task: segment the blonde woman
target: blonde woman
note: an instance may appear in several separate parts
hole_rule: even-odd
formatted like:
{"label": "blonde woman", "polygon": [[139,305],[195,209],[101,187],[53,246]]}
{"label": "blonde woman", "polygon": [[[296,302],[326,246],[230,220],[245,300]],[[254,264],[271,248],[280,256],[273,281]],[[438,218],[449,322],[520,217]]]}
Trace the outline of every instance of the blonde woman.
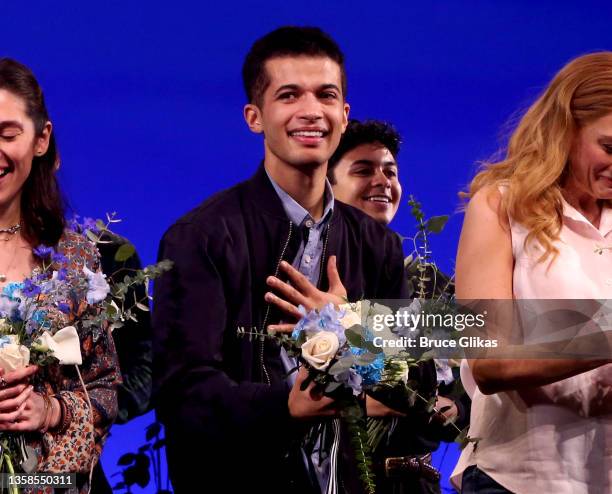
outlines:
{"label": "blonde woman", "polygon": [[[523,117],[510,140],[505,160],[489,164],[473,179],[457,256],[456,287],[458,299],[612,299],[612,250],[600,250],[612,246],[612,51],[582,56],[565,65]],[[463,493],[612,493],[612,367],[609,360],[505,360],[483,359],[468,362],[478,388],[473,397],[470,436],[482,438],[476,447],[471,443],[462,454],[452,478]]]}

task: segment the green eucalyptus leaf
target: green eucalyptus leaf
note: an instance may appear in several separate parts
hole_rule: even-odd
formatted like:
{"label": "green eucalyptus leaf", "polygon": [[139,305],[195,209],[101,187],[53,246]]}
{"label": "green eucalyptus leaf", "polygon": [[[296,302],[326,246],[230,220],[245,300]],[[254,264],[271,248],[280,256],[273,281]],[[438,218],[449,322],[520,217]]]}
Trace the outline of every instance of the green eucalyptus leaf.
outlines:
{"label": "green eucalyptus leaf", "polygon": [[354,361],[356,365],[365,366],[367,366],[374,362],[377,358],[377,355],[372,353],[367,352],[367,353],[362,354],[355,357]]}
{"label": "green eucalyptus leaf", "polygon": [[333,376],[341,374],[347,371],[353,366],[354,362],[354,358],[350,355],[348,355],[334,362],[328,369],[328,373]]}
{"label": "green eucalyptus leaf", "polygon": [[373,354],[378,354],[383,352],[383,348],[376,347],[372,342],[365,340],[364,335],[365,330],[361,325],[355,324],[345,331],[345,335],[349,344],[353,347],[364,349]]}
{"label": "green eucalyptus leaf", "polygon": [[121,245],[115,254],[114,259],[118,262],[123,262],[130,258],[135,253],[135,249],[134,245],[130,243],[126,243]]}
{"label": "green eucalyptus leaf", "polygon": [[362,334],[362,327],[359,325],[354,325],[345,331],[345,335],[350,345],[354,347],[362,348],[364,341]]}
{"label": "green eucalyptus leaf", "polygon": [[382,347],[378,347],[373,344],[373,342],[366,341],[362,347],[370,353],[373,354],[379,354],[384,352],[384,350]]}
{"label": "green eucalyptus leaf", "polygon": [[85,233],[88,239],[94,243],[99,243],[100,238],[96,235],[90,230],[86,230]]}
{"label": "green eucalyptus leaf", "polygon": [[443,229],[449,218],[447,214],[442,216],[434,216],[428,219],[426,223],[426,228],[429,232],[434,233],[440,233]]}

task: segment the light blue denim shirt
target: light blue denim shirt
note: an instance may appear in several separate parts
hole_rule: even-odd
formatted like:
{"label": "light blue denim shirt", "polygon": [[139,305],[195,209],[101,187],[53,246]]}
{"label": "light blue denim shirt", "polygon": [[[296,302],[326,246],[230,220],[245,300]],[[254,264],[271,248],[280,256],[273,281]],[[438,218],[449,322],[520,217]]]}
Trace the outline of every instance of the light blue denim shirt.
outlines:
{"label": "light blue denim shirt", "polygon": [[274,181],[268,173],[268,177],[281,201],[284,209],[289,219],[297,226],[301,228],[307,228],[308,232],[307,240],[303,238],[296,256],[292,262],[293,267],[299,271],[308,278],[308,280],[316,286],[319,280],[320,272],[319,266],[323,250],[323,235],[332,213],[334,205],[334,198],[331,185],[327,179],[325,184],[324,211],[320,221],[315,221],[310,214]]}
{"label": "light blue denim shirt", "polygon": [[[319,281],[320,273],[320,263],[323,250],[324,232],[331,217],[334,205],[334,198],[331,185],[327,179],[325,184],[324,207],[323,215],[319,221],[315,221],[310,214],[274,181],[268,173],[268,177],[281,201],[289,220],[299,227],[298,232],[305,227],[309,234],[303,236],[297,253],[291,265],[306,276],[310,282],[316,286]],[[309,461],[308,455],[304,453],[304,461],[307,467],[316,477],[322,493],[327,492],[331,465],[328,457],[322,462],[319,456],[318,443]],[[288,372],[296,367],[297,363],[296,359],[288,356],[285,350],[281,348],[280,356],[286,371]],[[296,377],[295,372],[288,376],[288,384],[293,387]]]}

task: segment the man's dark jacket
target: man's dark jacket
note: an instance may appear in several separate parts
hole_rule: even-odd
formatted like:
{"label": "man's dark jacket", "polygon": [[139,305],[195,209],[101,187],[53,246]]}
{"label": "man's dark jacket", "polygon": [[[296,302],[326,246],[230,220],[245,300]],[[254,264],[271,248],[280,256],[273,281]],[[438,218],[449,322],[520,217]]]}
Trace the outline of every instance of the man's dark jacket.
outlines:
{"label": "man's dark jacket", "polygon": [[[156,282],[154,297],[154,376],[157,414],[166,427],[169,468],[175,491],[179,494],[185,492],[308,492],[305,479],[298,477],[302,458],[292,463],[285,455],[303,427],[288,414],[288,386],[275,341],[238,335],[239,328],[255,333],[280,320],[281,315],[264,301],[267,276],[277,274],[281,258],[292,263],[304,232],[289,220],[262,166],[252,178],[212,197],[171,226],[162,239],[158,259],[172,259],[175,267]],[[325,267],[330,256],[336,254],[338,269],[351,301],[367,298],[398,298],[404,295],[403,254],[398,236],[355,208],[336,202],[326,235],[321,263],[320,289],[326,291],[328,284]]]}

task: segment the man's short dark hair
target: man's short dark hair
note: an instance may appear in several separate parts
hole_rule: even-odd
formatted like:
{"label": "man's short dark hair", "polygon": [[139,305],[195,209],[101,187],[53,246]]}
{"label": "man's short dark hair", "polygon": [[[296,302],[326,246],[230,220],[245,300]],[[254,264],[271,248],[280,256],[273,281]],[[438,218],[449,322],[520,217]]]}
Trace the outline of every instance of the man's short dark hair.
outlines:
{"label": "man's short dark hair", "polygon": [[378,143],[387,148],[396,160],[400,150],[401,138],[397,130],[389,123],[377,120],[367,120],[362,122],[351,118],[341,139],[337,149],[329,160],[328,165],[328,178],[332,184],[335,184],[334,170],[338,163],[346,153],[363,144]]}
{"label": "man's short dark hair", "polygon": [[251,48],[245,59],[242,70],[243,83],[248,101],[261,107],[263,95],[270,82],[265,67],[265,62],[273,58],[287,56],[299,56],[328,57],[340,66],[341,76],[341,88],[343,97],[346,97],[347,84],[344,63],[344,56],[336,42],[327,34],[317,27],[305,27],[285,26],[272,31],[256,41]]}

